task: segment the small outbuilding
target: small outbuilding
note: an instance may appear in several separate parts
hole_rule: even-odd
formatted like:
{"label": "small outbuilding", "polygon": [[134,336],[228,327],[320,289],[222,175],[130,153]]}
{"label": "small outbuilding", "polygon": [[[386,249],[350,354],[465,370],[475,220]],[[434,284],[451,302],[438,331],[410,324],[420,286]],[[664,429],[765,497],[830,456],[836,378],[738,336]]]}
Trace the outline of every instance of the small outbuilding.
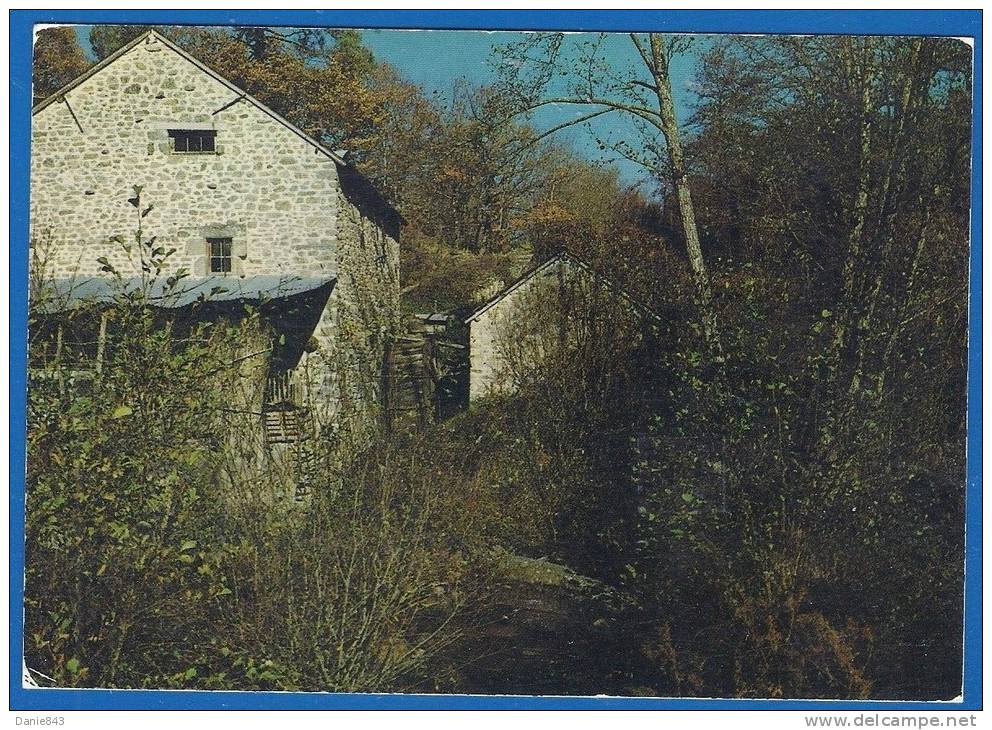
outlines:
{"label": "small outbuilding", "polygon": [[612,320],[621,327],[619,320],[641,322],[647,319],[657,324],[661,320],[658,315],[632,297],[621,287],[595,271],[591,266],[572,254],[563,251],[530,270],[479,307],[464,320],[469,330],[469,400],[511,392],[515,387],[510,359],[537,357],[548,350],[549,340],[560,341],[576,329],[571,324],[594,318],[601,325]]}

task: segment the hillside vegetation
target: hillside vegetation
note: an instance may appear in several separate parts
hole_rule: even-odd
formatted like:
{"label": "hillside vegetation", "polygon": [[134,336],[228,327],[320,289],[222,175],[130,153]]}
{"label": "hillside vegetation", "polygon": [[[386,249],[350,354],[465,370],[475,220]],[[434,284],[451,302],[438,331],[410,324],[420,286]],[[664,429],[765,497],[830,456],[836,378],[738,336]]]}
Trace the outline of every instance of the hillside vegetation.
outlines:
{"label": "hillside vegetation", "polygon": [[[122,302],[121,316],[138,317],[85,395],[51,382],[31,389],[28,442],[26,635],[27,664],[59,685],[364,691],[567,692],[695,696],[950,699],[961,687],[971,113],[971,50],[949,38],[730,37],[667,50],[700,56],[692,123],[681,135],[685,170],[673,169],[671,131],[646,122],[640,140],[603,144],[650,168],[655,189],[625,190],[611,166],[587,160],[527,125],[527,113],[554,96],[545,75],[579,85],[608,71],[560,52],[561,37],[543,36],[499,52],[500,80],[487,88],[458,87],[450,100],[429,96],[373,57],[353,32],[166,28],[189,51],[328,144],[342,148],[403,212],[402,285],[409,310],[463,312],[528,265],[562,249],[578,255],[664,319],[645,338],[630,338],[614,317],[551,312],[544,324],[577,326],[576,336],[514,365],[515,393],[483,402],[425,431],[392,434],[340,471],[329,466],[306,513],[263,505],[260,485],[243,483],[228,465],[237,448],[224,439],[223,407],[203,376],[232,366],[223,356],[240,332],[219,326],[186,345],[171,344]],[[49,93],[88,64],[70,31],[44,30],[36,57],[36,95]],[[103,57],[143,28],[97,26],[90,41]],[[590,80],[617,93],[651,93],[601,76]],[[641,47],[650,66],[649,86],[664,76],[651,46]],[[687,229],[685,191],[691,191],[694,232]]]}

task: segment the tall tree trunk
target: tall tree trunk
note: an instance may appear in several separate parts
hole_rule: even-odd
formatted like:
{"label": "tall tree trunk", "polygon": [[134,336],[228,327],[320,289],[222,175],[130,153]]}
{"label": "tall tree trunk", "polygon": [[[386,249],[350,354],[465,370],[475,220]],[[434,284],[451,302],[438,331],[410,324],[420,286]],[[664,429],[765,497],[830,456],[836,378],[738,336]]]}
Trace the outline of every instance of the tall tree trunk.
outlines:
{"label": "tall tree trunk", "polygon": [[701,248],[688,180],[688,176],[671,87],[668,55],[661,35],[656,33],[649,34],[652,64],[651,69],[658,101],[663,133],[672,173],[672,180],[676,194],[681,225],[691,269],[695,280],[703,322],[703,329],[707,343],[719,350],[716,318],[712,300],[712,292]]}
{"label": "tall tree trunk", "polygon": [[841,294],[834,320],[833,336],[827,351],[828,371],[825,386],[825,414],[818,433],[818,447],[834,451],[832,458],[836,457],[836,444],[842,440],[839,431],[848,426],[847,419],[851,412],[850,387],[845,387],[845,356],[851,351],[853,340],[857,334],[862,307],[860,299],[863,290],[865,235],[872,178],[871,153],[874,135],[873,122],[873,111],[875,68],[871,54],[871,39],[864,39],[861,46],[855,38],[845,38],[842,42],[842,57],[847,78],[852,91],[857,93],[859,103],[857,113],[860,124],[858,132],[858,165],[852,201],[846,253],[841,272]]}
{"label": "tall tree trunk", "polygon": [[890,146],[892,152],[883,178],[879,186],[881,200],[876,233],[882,240],[874,277],[874,282],[864,299],[866,310],[859,327],[861,331],[857,339],[856,364],[849,388],[849,395],[853,397],[859,393],[864,375],[866,358],[885,277],[887,261],[891,254],[894,243],[894,228],[898,206],[896,202],[906,185],[907,143],[915,113],[914,104],[914,88],[918,81],[920,55],[923,40],[918,38],[911,41],[908,66],[905,71],[897,110],[896,126]]}
{"label": "tall tree trunk", "polygon": [[841,310],[835,324],[832,359],[834,367],[832,379],[839,373],[841,357],[850,336],[849,330],[854,328],[858,310],[855,301],[857,294],[857,270],[862,258],[864,231],[866,223],[870,180],[870,159],[872,136],[873,63],[867,58],[857,59],[853,39],[846,39],[847,62],[852,76],[860,70],[860,102],[859,168],[846,256],[842,272],[842,289]]}
{"label": "tall tree trunk", "polygon": [[914,300],[917,278],[920,270],[930,233],[931,217],[930,207],[926,205],[921,193],[918,206],[924,210],[924,214],[906,283],[905,290],[898,311],[898,320],[891,326],[884,351],[881,357],[879,373],[875,383],[875,390],[874,394],[876,407],[880,406],[884,393],[885,382],[889,372],[893,367],[890,362],[898,341],[903,333],[906,324],[912,321],[913,315],[908,312]]}

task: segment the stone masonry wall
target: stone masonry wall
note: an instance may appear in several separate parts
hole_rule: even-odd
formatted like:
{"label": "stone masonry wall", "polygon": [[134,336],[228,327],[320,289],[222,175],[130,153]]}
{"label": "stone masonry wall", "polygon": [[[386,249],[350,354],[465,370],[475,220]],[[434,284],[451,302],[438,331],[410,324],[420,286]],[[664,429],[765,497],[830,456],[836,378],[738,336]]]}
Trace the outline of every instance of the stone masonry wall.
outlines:
{"label": "stone masonry wall", "polygon": [[514,322],[522,316],[522,309],[527,305],[529,297],[546,290],[549,281],[556,286],[558,269],[562,264],[556,263],[547,269],[537,273],[504,296],[488,309],[470,322],[469,333],[470,372],[469,377],[469,396],[470,402],[485,397],[508,393],[511,388],[505,377],[505,364],[501,340],[513,327]]}
{"label": "stone masonry wall", "polygon": [[471,401],[503,392],[498,375],[501,367],[501,359],[496,336],[513,312],[510,306],[503,307],[498,304],[470,324],[469,337],[470,366],[469,385],[469,397]]}
{"label": "stone masonry wall", "polygon": [[[137,225],[136,209],[128,203],[134,185],[142,185],[142,204],[155,206],[143,222],[146,237],[157,236],[156,244],[176,249],[165,274],[184,266],[195,276],[209,276],[207,237],[233,238],[232,277],[279,274],[339,278],[313,336],[319,348],[303,364],[311,375],[309,398],[329,419],[341,414],[342,401],[366,399],[369,407],[378,393],[384,337],[394,323],[398,307],[397,242],[342,192],[339,165],[295,133],[152,35],[32,117],[31,230],[34,261],[44,260],[46,277],[101,276],[98,257],[105,257],[126,276],[140,275],[139,263],[108,238],[118,234],[129,240]],[[172,153],[168,129],[216,129],[216,152]]]}
{"label": "stone masonry wall", "polygon": [[[170,263],[186,267],[195,275],[207,275],[207,237],[230,236],[235,243],[234,275],[271,274],[334,275],[338,186],[337,165],[292,131],[246,101],[236,101],[239,95],[154,38],[149,38],[69,92],[65,102],[56,101],[33,116],[31,211],[34,243],[51,247],[51,265],[58,275],[99,275],[99,255],[130,275],[139,275],[138,267],[109,237],[116,234],[129,236],[136,227],[135,209],[127,203],[134,185],[143,185],[142,200],[155,208],[144,220],[146,231],[177,251]],[[171,154],[168,136],[169,129],[216,129],[216,153]]]}
{"label": "stone masonry wall", "polygon": [[321,348],[304,356],[306,368],[320,374],[315,386],[324,404],[333,404],[335,410],[319,409],[316,414],[320,422],[331,426],[343,440],[358,448],[365,447],[382,418],[383,386],[382,376],[387,344],[397,331],[399,320],[399,247],[389,225],[379,225],[361,200],[352,201],[343,187],[339,190],[336,253],[339,276],[330,296],[330,302],[316,329],[318,342],[334,339],[335,348]]}
{"label": "stone masonry wall", "polygon": [[615,332],[628,332],[628,341],[638,340],[642,335],[644,315],[623,295],[607,287],[589,271],[566,258],[557,260],[534,273],[469,322],[469,400],[473,401],[484,397],[509,394],[513,388],[507,351],[515,358],[525,358],[530,364],[538,364],[549,336],[560,337],[556,331],[557,318],[565,316],[579,322],[593,315],[600,321],[609,321]]}

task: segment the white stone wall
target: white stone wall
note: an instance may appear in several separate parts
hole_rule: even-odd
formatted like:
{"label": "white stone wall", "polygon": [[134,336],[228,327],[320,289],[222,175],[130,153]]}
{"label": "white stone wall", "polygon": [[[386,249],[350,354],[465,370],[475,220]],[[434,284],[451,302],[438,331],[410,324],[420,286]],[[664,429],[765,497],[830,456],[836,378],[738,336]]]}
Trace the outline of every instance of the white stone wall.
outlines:
{"label": "white stone wall", "polygon": [[510,306],[502,307],[497,305],[472,322],[470,326],[469,348],[470,356],[469,401],[474,401],[487,396],[498,394],[501,390],[498,375],[501,360],[496,343],[496,333],[501,330],[500,322],[507,318],[511,310]]}
{"label": "white stone wall", "polygon": [[[146,237],[156,235],[156,245],[177,249],[167,265],[170,271],[185,267],[195,276],[209,275],[207,237],[232,237],[234,244],[233,277],[267,274],[338,277],[338,281],[314,334],[320,353],[308,357],[313,378],[310,399],[328,418],[341,413],[341,382],[361,383],[369,398],[377,397],[385,333],[393,326],[398,308],[398,243],[383,231],[376,210],[366,210],[343,193],[338,165],[306,140],[152,35],[33,116],[31,162],[31,232],[34,259],[45,260],[45,276],[100,275],[99,257],[104,257],[127,277],[140,274],[139,263],[109,238],[118,235],[130,240],[137,226],[136,209],[128,203],[134,185],[142,186],[142,205],[154,208],[142,221]],[[172,154],[168,129],[216,129],[215,153]],[[363,357],[340,359],[341,348],[364,342]],[[382,239],[380,247],[367,245],[367,238]],[[356,315],[374,312],[374,322]],[[351,332],[343,343],[337,343],[341,332]],[[374,408],[366,402],[364,411],[370,418]]]}
{"label": "white stone wall", "polygon": [[[292,131],[246,101],[232,103],[239,95],[163,44],[149,38],[66,94],[66,103],[56,101],[33,116],[32,136],[31,232],[36,244],[51,245],[52,264],[59,273],[99,274],[98,256],[106,256],[114,266],[134,275],[140,273],[120,247],[107,241],[114,234],[129,236],[136,227],[135,209],[127,203],[134,185],[143,185],[142,200],[155,208],[143,221],[147,232],[177,252],[170,262],[200,276],[207,274],[207,236],[230,236],[236,241],[235,275],[270,274],[334,275],[338,205],[336,164]],[[168,128],[216,128],[216,153],[174,154],[169,151]]]}
{"label": "white stone wall", "polygon": [[572,268],[559,260],[520,283],[470,323],[469,344],[470,371],[469,384],[469,396],[470,402],[484,397],[508,393],[512,388],[506,377],[502,338],[509,337],[514,330],[514,323],[524,316],[523,310],[529,303],[542,296],[553,295],[559,285],[563,267]]}
{"label": "white stone wall", "polygon": [[608,347],[621,343],[632,344],[640,341],[644,332],[646,314],[623,292],[570,257],[566,256],[552,260],[524,278],[488,307],[469,320],[469,357],[470,361],[469,400],[512,393],[520,377],[533,377],[535,368],[547,366],[547,356],[571,358],[572,349],[595,343]]}

